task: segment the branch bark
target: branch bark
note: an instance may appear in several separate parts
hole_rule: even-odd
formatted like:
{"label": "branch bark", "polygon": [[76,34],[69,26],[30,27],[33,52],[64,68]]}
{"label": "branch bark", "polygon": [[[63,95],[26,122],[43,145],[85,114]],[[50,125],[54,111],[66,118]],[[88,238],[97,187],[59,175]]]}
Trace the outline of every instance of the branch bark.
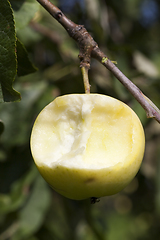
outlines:
{"label": "branch bark", "polygon": [[84,27],[83,25],[78,25],[73,22],[64,15],[61,10],[54,5],[48,0],[37,0],[64,28],[65,28],[68,33],[78,44],[80,52],[79,53],[80,63],[80,67],[82,68],[89,69],[90,67],[90,61],[91,57],[95,58],[97,60],[113,73],[113,74],[128,90],[141,105],[144,109],[146,112],[148,118],[153,118],[158,122],[160,123],[160,110],[155,106],[153,102],[144,95],[141,90],[126,77],[103,52],[99,49],[98,45]]}

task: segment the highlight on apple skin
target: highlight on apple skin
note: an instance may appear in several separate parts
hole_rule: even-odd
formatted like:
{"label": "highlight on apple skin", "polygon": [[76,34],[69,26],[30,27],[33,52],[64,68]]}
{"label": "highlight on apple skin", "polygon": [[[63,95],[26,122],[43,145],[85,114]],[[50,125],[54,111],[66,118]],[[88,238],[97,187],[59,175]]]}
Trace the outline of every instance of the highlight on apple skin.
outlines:
{"label": "highlight on apple skin", "polygon": [[36,166],[43,177],[55,191],[68,198],[78,200],[93,197],[101,197],[115,194],[119,192],[127,186],[135,176],[140,168],[144,153],[145,145],[145,139],[143,127],[138,117],[130,107],[117,99],[105,95],[97,94],[71,94],[58,97],[44,108],[38,116],[33,127],[31,137],[31,150]]}

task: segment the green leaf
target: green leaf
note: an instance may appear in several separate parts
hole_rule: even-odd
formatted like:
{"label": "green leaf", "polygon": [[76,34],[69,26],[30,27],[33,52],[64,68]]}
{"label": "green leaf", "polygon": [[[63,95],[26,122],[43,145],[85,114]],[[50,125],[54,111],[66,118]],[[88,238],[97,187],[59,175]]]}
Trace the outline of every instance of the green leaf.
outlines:
{"label": "green leaf", "polygon": [[[37,71],[36,73],[22,77],[21,78],[16,86],[16,87],[21,93],[23,101],[22,101],[17,104],[18,103],[6,104],[1,104],[0,107],[0,116],[2,120],[5,124],[5,131],[3,135],[2,133],[1,140],[6,148],[8,149],[12,146],[21,145],[28,143],[30,137],[30,133],[32,124],[30,121],[32,121],[33,117],[41,110],[44,105],[41,108],[40,106],[38,112],[35,108],[35,104],[40,102],[43,96],[47,91],[48,95],[48,99],[51,95],[50,102],[52,98],[51,93],[50,91],[48,94],[47,88],[47,84],[42,77]],[[23,83],[24,79],[29,79],[27,84]],[[38,82],[34,80],[38,78]],[[16,133],[16,137],[10,137],[15,135]],[[31,83],[28,82],[30,81]]]}
{"label": "green leaf", "polygon": [[13,10],[18,11],[21,7],[25,1],[26,0],[10,0],[10,2],[12,6]]}
{"label": "green leaf", "polygon": [[45,218],[45,216],[50,204],[50,191],[47,184],[46,183],[39,174],[36,180],[31,194],[29,199],[28,199],[27,203],[23,209],[21,210],[19,218],[19,228],[13,237],[12,240],[17,240],[26,239],[29,237],[39,229]]}
{"label": "green leaf", "polygon": [[29,172],[23,177],[19,179],[15,182],[13,184],[11,187],[11,191],[10,194],[1,194],[0,192],[0,215],[15,211],[21,207],[24,203],[28,197],[29,191],[30,186],[35,179],[38,173],[38,172],[35,166],[33,164],[33,166]]}
{"label": "green leaf", "polygon": [[160,148],[158,148],[157,155],[157,161],[158,159],[157,164],[156,170],[157,168],[156,181],[156,194],[155,199],[156,213],[158,213],[159,217],[160,215],[160,160],[159,162],[160,154]]}
{"label": "green leaf", "polygon": [[0,135],[3,133],[4,129],[4,125],[2,121],[0,119]]}
{"label": "green leaf", "polygon": [[[39,9],[39,5],[40,6],[35,0],[29,0],[23,1],[20,4],[18,0],[14,0],[10,2],[14,6],[14,10],[15,24],[17,32],[18,30],[23,28],[27,25],[28,25],[30,21],[31,21],[35,14]],[[16,5],[17,7],[17,8],[15,7]]]}
{"label": "green leaf", "polygon": [[37,69],[32,63],[29,58],[28,54],[23,44],[17,39],[17,53],[18,67],[17,72],[18,76],[23,76],[28,74],[33,73],[36,71],[37,71]]}
{"label": "green leaf", "polygon": [[16,72],[17,63],[16,62],[15,44],[16,40],[14,22],[11,6],[7,0],[1,0],[0,3],[0,102],[6,101],[4,102],[16,101],[20,100],[20,93],[19,93],[13,89],[12,85],[15,78]]}

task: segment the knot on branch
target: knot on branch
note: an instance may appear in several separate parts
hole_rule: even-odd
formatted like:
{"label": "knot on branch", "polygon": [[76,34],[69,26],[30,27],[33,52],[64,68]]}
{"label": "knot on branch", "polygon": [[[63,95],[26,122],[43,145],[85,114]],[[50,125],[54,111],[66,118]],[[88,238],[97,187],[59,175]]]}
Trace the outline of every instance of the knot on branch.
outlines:
{"label": "knot on branch", "polygon": [[79,47],[80,52],[79,53],[79,58],[81,62],[80,63],[80,67],[84,67],[88,69],[90,68],[90,63],[91,53],[93,49],[97,46],[97,44],[93,39],[91,36],[84,27],[83,25],[76,25],[76,27],[70,32],[70,36],[76,41]]}
{"label": "knot on branch", "polygon": [[59,21],[62,16],[63,15],[61,11],[58,11],[55,15],[55,19]]}

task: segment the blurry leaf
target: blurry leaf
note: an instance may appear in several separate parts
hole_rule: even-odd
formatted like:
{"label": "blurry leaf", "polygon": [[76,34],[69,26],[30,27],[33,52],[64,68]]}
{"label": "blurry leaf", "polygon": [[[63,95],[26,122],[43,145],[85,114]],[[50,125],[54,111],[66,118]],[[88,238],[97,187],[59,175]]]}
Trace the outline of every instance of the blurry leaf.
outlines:
{"label": "blurry leaf", "polygon": [[100,5],[98,0],[87,0],[85,1],[87,12],[88,14],[91,19],[98,20],[99,16],[99,12],[98,9],[100,9]]}
{"label": "blurry leaf", "polygon": [[142,107],[138,102],[139,101],[137,101],[134,99],[133,99],[131,107],[133,109],[140,119],[143,125],[145,125],[145,124],[148,120],[147,115],[146,117],[146,112],[145,111]]}
{"label": "blurry leaf", "polygon": [[15,46],[16,38],[15,33],[14,22],[11,8],[9,2],[6,0],[1,0],[0,3],[0,85],[1,83],[0,90],[1,90],[0,95],[0,102],[6,101],[7,102],[20,100],[20,94],[16,91],[14,90],[12,86],[16,73],[16,61]]}
{"label": "blurry leaf", "polygon": [[157,167],[156,170],[157,168],[156,181],[156,194],[155,199],[156,211],[160,217],[160,163],[159,158],[160,160],[160,148],[158,148],[157,155],[157,161],[158,159],[157,163]]}
{"label": "blurry leaf", "polygon": [[62,80],[63,77],[68,76],[73,72],[76,71],[77,68],[73,68],[73,65],[68,66],[70,65],[68,65],[63,67],[58,65],[59,64],[54,64],[54,65],[48,68],[47,69],[44,74],[46,78],[50,79],[50,81],[58,81]]}
{"label": "blurry leaf", "polygon": [[13,237],[12,240],[17,240],[26,239],[39,229],[45,218],[46,213],[50,204],[50,191],[47,184],[46,183],[42,178],[39,174],[34,184],[34,186],[31,194],[26,204],[22,210],[20,211],[19,218],[19,228]]}
{"label": "blurry leaf", "polygon": [[149,77],[153,78],[157,78],[159,75],[158,69],[156,67],[151,60],[150,60],[144,55],[140,52],[136,51],[133,56],[134,60],[134,63],[136,67],[139,71],[143,73]]}
{"label": "blurry leaf", "polygon": [[23,44],[17,39],[17,53],[18,67],[17,72],[18,76],[22,76],[35,72],[37,70],[35,66],[32,64],[30,60],[27,52]]}
{"label": "blurry leaf", "polygon": [[[22,28],[24,28],[27,24],[28,26],[28,24],[34,16],[36,12],[37,12],[39,8],[39,4],[34,0],[26,0],[21,6],[14,11],[15,23],[16,29],[17,31]],[[11,1],[14,2],[18,2],[16,1]]]}
{"label": "blurry leaf", "polygon": [[18,11],[20,9],[22,5],[25,1],[26,0],[10,0],[10,2],[12,6],[13,10]]}
{"label": "blurry leaf", "polygon": [[4,125],[2,121],[0,119],[0,135],[3,133],[4,129]]}
{"label": "blurry leaf", "polygon": [[114,89],[117,95],[122,101],[126,101],[128,99],[129,95],[129,94],[125,87],[114,77],[113,78]]}
{"label": "blurry leaf", "polygon": [[27,240],[39,240],[37,237],[33,236],[26,239]]}
{"label": "blurry leaf", "polygon": [[[30,122],[33,117],[35,110],[33,106],[35,103],[41,96],[45,91],[47,84],[43,81],[39,81],[39,83],[27,84],[16,85],[17,87],[20,91],[22,95],[22,100],[19,104],[15,103],[3,105],[0,106],[1,116],[1,118],[5,124],[5,130],[3,136],[2,134],[2,139],[3,143],[7,148],[19,144],[21,145],[27,142],[28,142],[30,135],[31,124]],[[35,74],[31,74],[33,75],[29,75],[25,76],[27,77],[34,80],[36,78]],[[17,136],[15,137],[10,137],[12,136]]]}
{"label": "blurry leaf", "polygon": [[[137,214],[135,218],[134,219],[132,213],[131,215],[125,214],[121,215],[117,213],[118,214],[113,213],[109,218],[108,227],[109,230],[107,235],[109,240],[114,240],[121,239],[126,240],[131,239],[129,240],[142,239],[147,239],[149,226],[150,223],[146,221],[146,217],[148,217],[148,214],[146,213],[138,215]],[[115,225],[116,227],[116,232],[115,229]]]}
{"label": "blurry leaf", "polygon": [[42,39],[42,35],[41,35],[32,29],[31,28],[28,24],[27,26],[22,29],[21,28],[18,32],[18,37],[22,43],[26,46],[28,46],[32,45],[36,43]]}
{"label": "blurry leaf", "polygon": [[[130,230],[131,222],[134,220],[132,219],[126,215],[122,216],[117,214],[112,214],[110,217],[110,221],[108,223],[108,229],[109,227],[108,235],[107,235],[110,240],[121,239],[125,240],[132,239],[131,236]],[[115,229],[115,225],[116,227],[116,232]]]}
{"label": "blurry leaf", "polygon": [[0,162],[4,162],[6,158],[6,154],[5,150],[1,149],[0,152]]}
{"label": "blurry leaf", "polygon": [[37,170],[34,166],[25,176],[15,182],[11,188],[11,193],[9,194],[0,194],[0,214],[2,214],[12,212],[16,210],[21,207],[24,202],[28,196],[29,187],[37,175]]}

